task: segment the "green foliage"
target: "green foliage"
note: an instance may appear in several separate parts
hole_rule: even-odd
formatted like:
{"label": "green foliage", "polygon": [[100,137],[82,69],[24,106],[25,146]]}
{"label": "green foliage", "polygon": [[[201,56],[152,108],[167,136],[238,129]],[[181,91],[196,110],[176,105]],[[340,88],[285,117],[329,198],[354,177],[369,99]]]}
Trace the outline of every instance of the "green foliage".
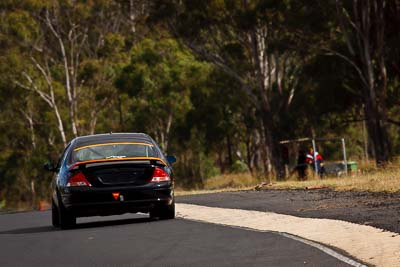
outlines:
{"label": "green foliage", "polygon": [[249,169],[247,165],[243,162],[239,160],[236,160],[233,165],[232,164],[231,171],[234,173],[245,173],[249,172]]}
{"label": "green foliage", "polygon": [[177,123],[181,123],[184,119],[187,113],[192,107],[190,96],[191,91],[202,82],[207,75],[209,67],[207,65],[197,61],[194,58],[187,50],[181,48],[175,40],[171,39],[163,39],[159,40],[145,39],[137,45],[133,47],[131,60],[130,64],[123,69],[121,74],[116,83],[118,88],[123,92],[129,94],[133,99],[132,112],[133,110],[135,115],[133,123],[133,130],[147,132],[153,135],[161,145],[163,149],[167,150],[170,129]]}
{"label": "green foliage", "polygon": [[38,27],[37,23],[28,12],[24,11],[18,11],[16,12],[12,12],[8,13],[5,19],[4,30],[8,35],[11,35],[18,40],[23,43],[27,43],[33,41],[37,37],[38,33]]}
{"label": "green foliage", "polygon": [[[201,188],[213,177],[227,173],[267,173],[272,157],[277,157],[268,142],[277,146],[279,140],[303,137],[346,137],[349,159],[364,160],[363,109],[364,96],[360,94],[361,80],[349,63],[329,53],[329,48],[344,54],[348,50],[338,19],[335,2],[276,0],[234,1],[212,0],[199,1],[179,0],[136,1],[132,11],[129,1],[117,0],[86,1],[2,0],[0,4],[0,171],[0,208],[21,201],[34,205],[39,198],[48,198],[48,187],[51,175],[42,171],[42,164],[50,159],[55,161],[63,148],[58,119],[54,109],[37,91],[50,97],[53,92],[67,141],[73,138],[71,111],[67,91],[67,73],[75,93],[76,120],[78,135],[109,132],[146,132],[157,140],[166,153],[176,155],[178,160],[174,168],[177,184],[185,188]],[[385,60],[387,68],[387,118],[382,118],[388,129],[395,156],[399,153],[400,76],[398,38],[399,15],[393,1],[388,1],[385,16],[386,33]],[[318,148],[327,160],[341,159],[340,145],[327,142]],[[258,67],[255,49],[264,46],[268,71]],[[49,26],[48,17],[63,42],[68,66],[67,71],[59,41]],[[265,43],[249,40],[262,34],[266,30]],[[368,140],[368,156],[373,157],[372,143]],[[259,76],[262,71],[271,77],[262,81]],[[36,188],[36,201],[31,190],[32,180]],[[43,73],[50,77],[50,83]]]}

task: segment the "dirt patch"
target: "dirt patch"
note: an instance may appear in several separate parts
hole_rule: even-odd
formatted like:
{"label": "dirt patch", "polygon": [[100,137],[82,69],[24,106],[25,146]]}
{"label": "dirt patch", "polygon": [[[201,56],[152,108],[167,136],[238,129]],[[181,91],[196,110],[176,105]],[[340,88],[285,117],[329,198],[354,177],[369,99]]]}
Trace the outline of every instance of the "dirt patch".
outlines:
{"label": "dirt patch", "polygon": [[369,225],[393,232],[400,233],[400,193],[389,193],[357,192],[353,191],[343,192],[339,192],[329,189],[323,189],[303,190],[300,189],[296,190],[274,190],[225,192],[221,193],[187,196],[178,197],[178,202],[217,207],[232,208],[273,212],[311,218],[322,218],[342,220],[365,225]]}

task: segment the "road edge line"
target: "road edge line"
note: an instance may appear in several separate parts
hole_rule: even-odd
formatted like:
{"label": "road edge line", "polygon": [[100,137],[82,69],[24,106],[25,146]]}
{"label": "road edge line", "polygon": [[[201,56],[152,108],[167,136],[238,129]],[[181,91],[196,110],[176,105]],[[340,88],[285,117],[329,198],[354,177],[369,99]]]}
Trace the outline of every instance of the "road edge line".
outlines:
{"label": "road edge line", "polygon": [[350,257],[343,255],[328,247],[317,242],[312,241],[301,237],[290,234],[289,233],[273,231],[261,230],[248,227],[243,227],[226,224],[209,222],[200,220],[191,219],[184,216],[180,216],[178,211],[177,217],[181,219],[188,220],[196,222],[212,224],[226,226],[232,228],[240,229],[245,230],[266,233],[271,233],[275,234],[297,241],[315,248],[323,252],[328,255],[333,257],[345,263],[355,267],[369,267],[365,264],[352,259]]}
{"label": "road edge line", "polygon": [[299,237],[297,236],[282,232],[274,232],[276,233],[287,238],[300,242],[313,247],[337,259],[352,266],[359,267],[366,267],[368,266],[364,264],[356,261],[346,256],[341,254],[330,248],[319,243]]}

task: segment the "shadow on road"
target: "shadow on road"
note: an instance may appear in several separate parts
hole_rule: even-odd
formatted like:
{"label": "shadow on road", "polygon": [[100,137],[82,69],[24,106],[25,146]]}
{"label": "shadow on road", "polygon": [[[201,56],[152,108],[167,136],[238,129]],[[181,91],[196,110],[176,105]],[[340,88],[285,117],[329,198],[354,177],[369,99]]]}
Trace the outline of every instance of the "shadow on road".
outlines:
{"label": "shadow on road", "polygon": [[153,220],[147,217],[145,218],[139,218],[125,219],[117,220],[101,221],[93,222],[81,223],[77,224],[75,228],[70,230],[79,229],[90,228],[94,228],[112,226],[130,224],[144,223],[153,221]]}
{"label": "shadow on road", "polygon": [[55,231],[56,229],[51,226],[42,226],[38,227],[24,228],[10,230],[6,231],[1,231],[0,234],[21,234],[38,233],[42,233]]}
{"label": "shadow on road", "polygon": [[[73,229],[69,229],[68,231],[72,231],[81,229],[92,228],[96,228],[112,226],[121,225],[133,224],[144,223],[154,221],[149,218],[133,218],[131,219],[124,219],[118,220],[102,221],[92,222],[80,223],[76,225]],[[43,226],[23,228],[15,229],[4,231],[0,231],[0,234],[24,234],[37,233],[56,232],[61,230],[54,227],[49,225],[50,226]]]}

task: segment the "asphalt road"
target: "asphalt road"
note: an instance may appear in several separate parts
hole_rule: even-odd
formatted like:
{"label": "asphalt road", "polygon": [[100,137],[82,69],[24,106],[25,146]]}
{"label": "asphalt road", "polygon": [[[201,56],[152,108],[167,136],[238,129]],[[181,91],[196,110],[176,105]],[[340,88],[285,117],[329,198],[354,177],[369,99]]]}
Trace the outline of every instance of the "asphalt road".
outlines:
{"label": "asphalt road", "polygon": [[76,229],[61,231],[50,226],[50,211],[43,212],[28,212],[0,215],[0,266],[179,266],[345,266],[346,264],[314,248],[304,244],[273,233],[265,233],[179,219],[164,221],[150,221],[145,215],[128,215],[104,217],[80,218]]}

